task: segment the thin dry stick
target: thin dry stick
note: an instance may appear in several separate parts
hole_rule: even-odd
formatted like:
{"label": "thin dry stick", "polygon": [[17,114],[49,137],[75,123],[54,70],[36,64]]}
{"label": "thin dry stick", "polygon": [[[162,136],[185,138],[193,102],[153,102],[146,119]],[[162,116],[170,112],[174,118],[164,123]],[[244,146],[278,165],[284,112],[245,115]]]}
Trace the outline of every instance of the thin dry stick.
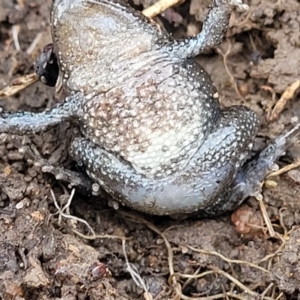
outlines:
{"label": "thin dry stick", "polygon": [[265,205],[263,201],[263,197],[260,193],[255,196],[257,197],[255,197],[259,204],[260,209],[264,220],[270,235],[272,238],[275,237],[275,232],[270,219],[267,212]]}
{"label": "thin dry stick", "polygon": [[[217,295],[201,297],[189,297],[182,294],[180,295],[181,297],[181,299],[188,300],[207,300],[224,299],[225,296],[241,300],[245,300],[246,299],[245,294],[249,294],[249,290],[250,291],[250,295],[254,297],[255,299],[274,300],[274,298],[272,297],[268,297],[264,296],[264,298],[260,298],[260,296],[259,294],[252,291],[247,288],[245,289],[243,294],[237,294],[233,292],[229,292],[217,294]],[[232,277],[230,278],[233,278],[235,282],[234,283],[239,282]],[[238,286],[241,288],[246,286],[242,285]]]}
{"label": "thin dry stick", "polygon": [[228,39],[228,46],[226,51],[224,54],[218,47],[217,52],[222,56],[225,69],[227,73],[230,78],[231,81],[234,86],[234,88],[239,97],[242,97],[240,98],[244,99],[244,97],[240,92],[238,88],[237,83],[234,77],[229,69],[227,61],[229,54],[230,56],[232,45],[232,44]]}
{"label": "thin dry stick", "polygon": [[96,235],[93,229],[88,223],[87,221],[72,215],[64,213],[67,210],[71,203],[74,195],[75,193],[75,189],[72,189],[72,191],[67,203],[63,208],[60,208],[58,204],[54,193],[52,189],[50,189],[50,192],[53,199],[54,204],[58,211],[57,212],[58,216],[59,214],[59,223],[61,222],[62,218],[62,217],[80,222],[86,225],[92,234],[92,235]]}
{"label": "thin dry stick", "polygon": [[272,102],[273,104],[276,100],[276,94],[275,90],[271,87],[266,85],[263,85],[259,88],[261,89],[270,93],[271,93],[272,97]]}
{"label": "thin dry stick", "polygon": [[[229,294],[228,293],[224,294],[225,293],[219,293],[221,294],[212,295],[214,296],[197,297],[192,297],[186,296],[182,294],[181,295],[181,299],[188,300],[211,300],[220,299],[224,299],[225,296]],[[239,296],[235,294],[234,293],[235,297],[232,297],[238,299],[245,300],[245,299],[241,297],[237,297]]]}
{"label": "thin dry stick", "polygon": [[194,274],[190,275],[192,276],[188,278],[187,279],[182,286],[182,289],[184,289],[193,279],[198,278],[196,277],[201,274],[198,274],[199,272],[201,268],[199,266],[196,271],[195,270]]}
{"label": "thin dry stick", "polygon": [[276,238],[280,239],[283,244],[285,244],[286,240],[290,239],[289,238],[285,239],[280,233],[276,232],[275,238]]}
{"label": "thin dry stick", "polygon": [[248,294],[257,297],[259,297],[259,294],[250,290],[250,289],[243,284],[235,278],[233,277],[228,273],[222,270],[215,266],[211,268],[213,270],[218,274],[219,274],[227,278],[232,282],[238,286],[241,289]]}
{"label": "thin dry stick", "polygon": [[176,5],[183,0],[159,0],[159,1],[145,9],[141,12],[147,17],[152,18],[158,15],[167,9]]}
{"label": "thin dry stick", "polygon": [[144,224],[149,228],[161,236],[164,241],[167,248],[168,256],[168,260],[170,275],[170,277],[174,277],[173,258],[173,252],[170,244],[165,235],[154,225],[148,221],[137,216],[123,211],[119,211],[120,214],[131,219],[135,222],[143,223]]}
{"label": "thin dry stick", "polygon": [[64,211],[69,211],[69,208],[75,193],[75,189],[72,189],[71,194],[66,205],[62,208],[60,208],[58,204],[54,193],[52,189],[50,189],[50,192],[53,199],[55,205],[58,211],[56,214],[59,214],[59,224],[61,221],[62,217],[75,220],[85,224],[89,229],[92,234],[93,235],[85,235],[76,230],[76,229],[72,228],[72,231],[79,236],[83,238],[88,240],[103,239],[119,239],[123,241],[130,240],[132,240],[132,237],[128,237],[115,235],[97,235],[87,221],[84,220],[80,218],[70,215],[69,213],[65,214]]}
{"label": "thin dry stick", "polygon": [[83,238],[88,240],[103,239],[113,239],[128,240],[132,240],[132,237],[128,237],[115,235],[106,235],[108,234],[102,235],[97,235],[99,234],[91,235],[87,235],[83,234],[75,229],[72,229],[73,232],[79,236]]}
{"label": "thin dry stick", "polygon": [[[202,273],[198,274],[188,274],[178,273],[174,273],[174,276],[178,276],[182,278],[195,279],[197,279],[211,274],[215,274],[215,272],[211,270],[210,271],[206,271]],[[199,269],[200,268],[196,269],[199,270]]]}
{"label": "thin dry stick", "polygon": [[242,21],[234,26],[238,27],[236,28],[241,28],[249,24],[249,27],[252,28],[253,28],[253,23],[250,19],[251,16],[254,8],[252,7],[251,6],[248,10],[247,14],[243,21]]}
{"label": "thin dry stick", "polygon": [[275,300],[279,300],[282,296],[284,296],[283,292],[281,292]]}
{"label": "thin dry stick", "polygon": [[20,26],[18,25],[13,25],[12,30],[12,35],[15,47],[17,51],[20,51],[21,50],[18,37]]}
{"label": "thin dry stick", "polygon": [[270,272],[266,269],[257,265],[257,264],[241,260],[234,260],[230,259],[219,253],[215,251],[211,251],[202,249],[194,248],[193,246],[185,245],[184,246],[193,251],[199,253],[207,255],[211,255],[216,256],[220,258],[230,264],[234,263],[235,264],[242,264],[247,265],[254,268],[258,269],[265,273],[269,274]]}
{"label": "thin dry stick", "polygon": [[222,290],[225,295],[226,299],[227,300],[229,300],[229,298],[227,294],[226,295],[226,290],[223,284],[222,285]]}
{"label": "thin dry stick", "polygon": [[297,80],[288,86],[276,104],[273,110],[269,119],[269,121],[273,121],[278,118],[280,114],[283,110],[288,102],[294,98],[296,94],[300,87],[300,80]]}
{"label": "thin dry stick", "polygon": [[287,172],[300,166],[300,159],[297,160],[297,161],[286,166],[268,175],[267,178],[277,176]]}
{"label": "thin dry stick", "polygon": [[261,296],[263,300],[266,294],[274,285],[274,283],[270,283],[268,286],[261,295]]}
{"label": "thin dry stick", "polygon": [[288,208],[285,207],[281,207],[279,210],[279,219],[280,225],[282,228],[284,232],[283,237],[284,238],[288,236],[288,231],[283,221],[283,217],[282,212]]}
{"label": "thin dry stick", "polygon": [[33,40],[31,44],[26,51],[27,54],[31,54],[34,50],[38,44],[43,34],[42,32],[39,32],[36,36],[34,40]]}
{"label": "thin dry stick", "polygon": [[152,297],[152,296],[148,291],[148,287],[147,287],[145,282],[141,277],[139,274],[137,269],[133,264],[129,263],[128,258],[126,252],[125,245],[125,241],[123,238],[122,242],[122,246],[123,254],[125,259],[126,267],[127,270],[130,274],[133,280],[138,287],[142,287],[145,293],[145,297],[146,295],[147,299],[151,299]]}
{"label": "thin dry stick", "polygon": [[254,264],[258,264],[262,262],[268,261],[269,260],[277,255],[279,255],[283,248],[284,248],[285,244],[280,245],[279,247],[274,253],[266,255],[265,257],[259,260],[253,262]]}
{"label": "thin dry stick", "polygon": [[6,98],[12,96],[17,93],[26,88],[34,83],[38,81],[38,76],[34,73],[26,75],[19,77],[13,80],[10,86],[7,86],[0,90],[0,99],[2,98]]}

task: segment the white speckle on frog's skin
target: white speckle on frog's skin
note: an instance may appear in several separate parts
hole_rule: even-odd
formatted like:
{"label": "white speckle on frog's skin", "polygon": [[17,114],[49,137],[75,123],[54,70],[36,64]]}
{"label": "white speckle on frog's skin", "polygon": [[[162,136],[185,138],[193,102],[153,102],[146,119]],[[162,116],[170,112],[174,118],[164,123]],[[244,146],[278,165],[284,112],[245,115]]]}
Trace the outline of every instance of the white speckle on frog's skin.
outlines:
{"label": "white speckle on frog's skin", "polygon": [[[228,25],[232,5],[241,5],[241,0],[223,0],[213,1],[201,33],[194,37],[179,41],[173,40],[166,31],[126,4],[113,0],[54,0],[51,17],[53,39],[66,91],[71,94],[62,103],[48,111],[40,113],[0,113],[0,132],[27,134],[44,131],[65,121],[76,122],[81,126],[82,137],[74,139],[70,147],[71,156],[82,163],[88,175],[98,185],[91,187],[94,194],[103,189],[114,199],[125,205],[150,214],[162,215],[194,213],[208,215],[216,215],[232,209],[255,190],[270,166],[288,143],[285,137],[264,150],[258,159],[245,163],[251,150],[258,126],[258,116],[251,110],[240,105],[221,110],[218,99],[218,94],[209,76],[192,58],[215,47],[221,42]],[[41,60],[48,66],[43,71],[49,71],[50,62],[45,60],[45,53]],[[117,209],[116,201],[111,201]],[[44,76],[47,83],[47,72]]]}

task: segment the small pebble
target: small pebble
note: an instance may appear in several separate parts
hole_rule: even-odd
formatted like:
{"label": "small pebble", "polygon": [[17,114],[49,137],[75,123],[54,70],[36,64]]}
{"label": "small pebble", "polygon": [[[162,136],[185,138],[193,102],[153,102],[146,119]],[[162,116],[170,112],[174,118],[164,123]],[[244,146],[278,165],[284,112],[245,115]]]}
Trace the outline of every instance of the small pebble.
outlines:
{"label": "small pebble", "polygon": [[17,203],[15,207],[16,207],[16,209],[20,210],[21,209],[25,206],[24,205],[23,201],[21,201]]}
{"label": "small pebble", "polygon": [[299,118],[296,116],[295,116],[291,118],[291,122],[294,126],[295,125],[299,123]]}
{"label": "small pebble", "polygon": [[265,187],[268,188],[274,188],[278,186],[276,185],[278,185],[276,181],[270,180],[266,180],[265,183]]}

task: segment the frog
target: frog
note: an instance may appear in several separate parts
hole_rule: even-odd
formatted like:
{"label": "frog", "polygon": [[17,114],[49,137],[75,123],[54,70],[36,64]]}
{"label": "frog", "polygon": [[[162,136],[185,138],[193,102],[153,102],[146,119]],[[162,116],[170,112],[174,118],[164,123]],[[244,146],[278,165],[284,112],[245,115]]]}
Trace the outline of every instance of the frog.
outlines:
{"label": "frog", "polygon": [[209,10],[200,33],[194,36],[179,40],[175,39],[161,26],[121,0],[54,0],[51,9],[51,23],[53,48],[46,48],[39,62],[41,76],[45,74],[42,66],[48,67],[47,62],[55,51],[56,58],[49,61],[58,63],[64,89],[67,94],[63,101],[52,108],[39,113],[27,112],[1,112],[0,117],[0,133],[27,135],[42,133],[64,122],[70,122],[81,127],[81,137],[75,137],[70,145],[69,154],[77,162],[83,165],[89,178],[118,203],[140,212],[152,215],[187,215],[192,214],[215,216],[232,210],[238,206],[248,197],[255,194],[261,186],[261,182],[277,160],[296,139],[300,131],[299,124],[288,132],[280,135],[256,156],[251,155],[256,136],[260,125],[260,118],[254,111],[243,105],[221,108],[217,90],[207,72],[195,62],[194,56],[214,50],[222,41],[229,25],[229,21],[233,8],[247,8],[241,0],[212,0]]}

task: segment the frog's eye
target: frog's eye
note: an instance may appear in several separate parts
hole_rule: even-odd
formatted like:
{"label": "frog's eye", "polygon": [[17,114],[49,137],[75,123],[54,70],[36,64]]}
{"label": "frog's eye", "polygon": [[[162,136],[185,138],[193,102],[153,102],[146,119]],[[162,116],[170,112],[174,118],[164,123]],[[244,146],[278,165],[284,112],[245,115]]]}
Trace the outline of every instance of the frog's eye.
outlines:
{"label": "frog's eye", "polygon": [[34,65],[34,69],[40,80],[43,84],[54,87],[55,86],[58,79],[59,71],[59,67],[56,55],[54,52],[54,48],[53,44],[49,44],[44,47],[43,51],[39,56],[36,61]]}

